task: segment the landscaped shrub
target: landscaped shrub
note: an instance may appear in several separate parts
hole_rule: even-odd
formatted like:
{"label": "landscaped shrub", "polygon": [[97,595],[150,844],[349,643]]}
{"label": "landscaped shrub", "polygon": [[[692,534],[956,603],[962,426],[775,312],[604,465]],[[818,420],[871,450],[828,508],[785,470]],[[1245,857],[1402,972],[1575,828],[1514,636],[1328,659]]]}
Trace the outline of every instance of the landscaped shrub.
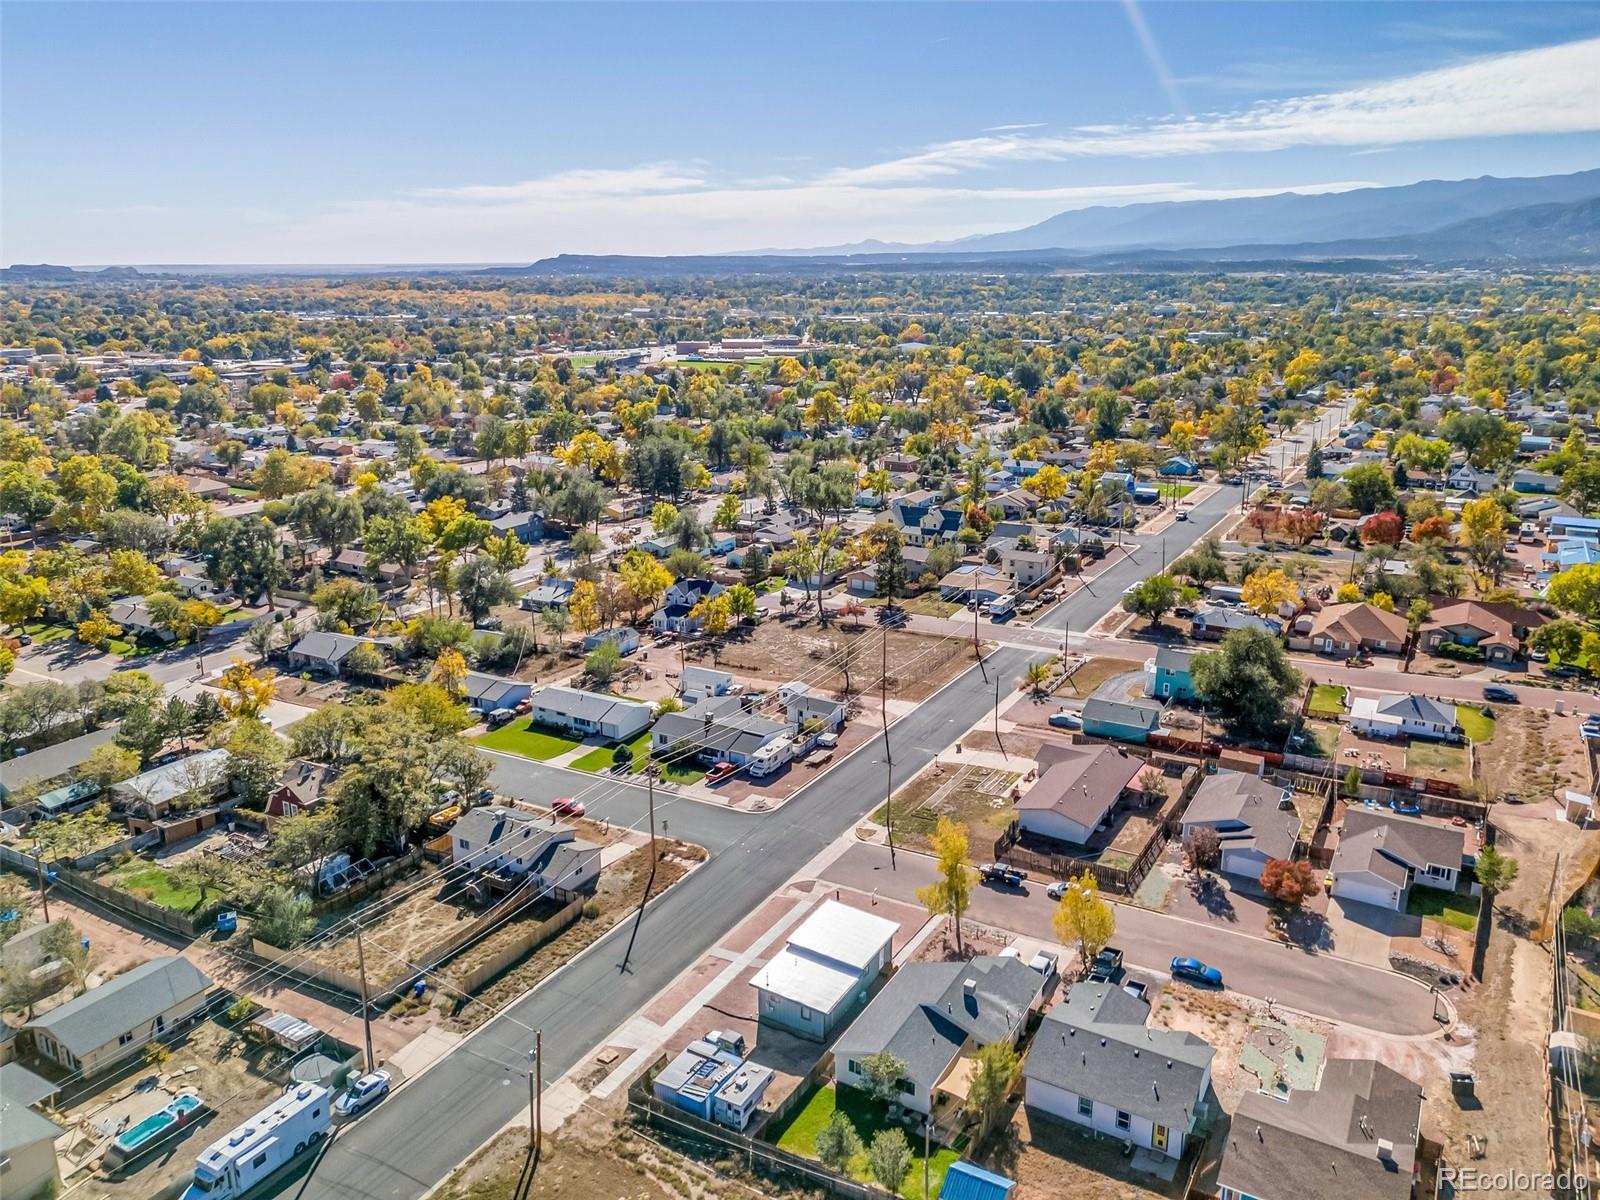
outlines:
{"label": "landscaped shrub", "polygon": [[1485,653],[1482,647],[1463,645],[1451,642],[1444,642],[1437,647],[1435,652],[1440,656],[1458,661],[1480,663],[1485,660]]}

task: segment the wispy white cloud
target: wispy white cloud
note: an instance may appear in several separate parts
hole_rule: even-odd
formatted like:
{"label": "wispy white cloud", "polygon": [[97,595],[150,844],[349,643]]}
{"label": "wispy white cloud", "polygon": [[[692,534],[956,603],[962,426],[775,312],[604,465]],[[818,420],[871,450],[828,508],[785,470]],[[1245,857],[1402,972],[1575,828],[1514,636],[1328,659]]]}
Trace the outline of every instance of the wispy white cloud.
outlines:
{"label": "wispy white cloud", "polygon": [[1063,135],[994,134],[945,142],[892,160],[831,172],[830,181],[871,186],[928,180],[982,168],[1084,157],[1149,157],[1280,150],[1298,146],[1359,146],[1412,143],[1492,136],[1600,131],[1600,42],[1599,38],[1486,57],[1368,85],[1263,103],[1243,110],[1137,124],[1083,126]]}
{"label": "wispy white cloud", "polygon": [[981,132],[986,133],[998,133],[1017,132],[1045,127],[1046,122],[1032,122],[1029,123],[1001,124],[984,128]]}

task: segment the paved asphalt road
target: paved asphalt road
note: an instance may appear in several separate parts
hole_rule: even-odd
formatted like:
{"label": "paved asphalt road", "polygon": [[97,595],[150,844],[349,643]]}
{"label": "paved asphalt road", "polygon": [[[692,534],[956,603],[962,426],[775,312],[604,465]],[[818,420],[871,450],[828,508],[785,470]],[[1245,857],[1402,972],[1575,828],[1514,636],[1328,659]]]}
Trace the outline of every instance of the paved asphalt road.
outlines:
{"label": "paved asphalt road", "polygon": [[[544,1031],[545,1079],[552,1082],[586,1055],[838,835],[876,805],[884,787],[882,737],[867,743],[771,814],[742,814],[691,802],[676,802],[662,810],[671,833],[705,844],[713,853],[709,862],[648,908],[629,972],[620,969],[630,927],[620,926],[569,967],[525,995],[430,1070],[419,1084],[403,1088],[337,1138],[306,1177],[292,1186],[296,1200],[369,1197],[418,1199],[526,1106],[525,1072],[536,1026]],[[1038,652],[1008,646],[992,654],[982,669],[972,668],[889,729],[896,787],[909,778],[959,735],[992,703],[994,671],[1011,687]],[[1049,615],[1054,626],[1085,630],[1116,603],[1124,587],[1160,568],[1163,545],[1169,562],[1223,517],[1238,496],[1224,488],[1194,508],[1190,520],[1142,543],[1136,557],[1123,559]],[[495,784],[514,794],[543,799],[574,790],[571,773],[497,755]],[[622,786],[590,804],[590,815],[633,823],[643,817],[645,796],[640,787]]]}
{"label": "paved asphalt road", "polygon": [[[1124,950],[1129,965],[1163,974],[1174,954],[1192,955],[1221,970],[1228,989],[1263,999],[1270,996],[1288,1008],[1393,1034],[1412,1035],[1435,1031],[1431,998],[1425,987],[1408,978],[1353,961],[1286,948],[1273,948],[1262,938],[1224,928],[1205,925],[1126,904],[1118,904],[1115,945]],[[915,889],[935,880],[933,859],[921,854],[899,853],[895,870],[890,870],[887,848],[863,844],[852,847],[821,874],[826,881],[915,903]],[[973,889],[970,920],[1006,931],[1055,942],[1050,919],[1057,905],[1047,898],[1043,882],[1031,881],[1018,890],[979,885]]]}

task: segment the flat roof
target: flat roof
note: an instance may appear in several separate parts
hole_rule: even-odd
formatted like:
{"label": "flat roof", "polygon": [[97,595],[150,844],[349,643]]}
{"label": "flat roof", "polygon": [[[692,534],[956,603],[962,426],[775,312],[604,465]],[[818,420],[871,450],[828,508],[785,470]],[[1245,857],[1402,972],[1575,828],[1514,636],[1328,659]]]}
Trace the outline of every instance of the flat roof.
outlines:
{"label": "flat roof", "polygon": [[897,923],[865,912],[835,900],[826,900],[787,938],[788,948],[808,952],[860,970],[866,968],[891,940],[899,927]]}

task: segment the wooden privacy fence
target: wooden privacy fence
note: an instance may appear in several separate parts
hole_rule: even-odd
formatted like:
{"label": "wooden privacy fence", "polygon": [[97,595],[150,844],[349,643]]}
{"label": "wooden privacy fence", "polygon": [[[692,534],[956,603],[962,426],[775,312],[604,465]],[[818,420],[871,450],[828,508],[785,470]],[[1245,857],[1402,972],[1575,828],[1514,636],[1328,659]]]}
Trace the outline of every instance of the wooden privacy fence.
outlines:
{"label": "wooden privacy fence", "polygon": [[1136,891],[1169,842],[1170,836],[1165,827],[1159,827],[1136,859],[1126,868],[1108,867],[1096,861],[1067,854],[1029,848],[1019,844],[1020,828],[1015,820],[994,843],[994,859],[1027,870],[1052,876],[1058,879],[1067,879],[1087,871],[1093,876],[1100,890],[1129,895]]}
{"label": "wooden privacy fence", "polygon": [[588,897],[577,896],[553,916],[528,928],[501,950],[477,966],[452,974],[454,986],[465,992],[473,993],[508,969],[534,950],[581,918]]}
{"label": "wooden privacy fence", "polygon": [[[224,906],[220,900],[190,913],[183,913],[151,903],[122,890],[105,885],[63,863],[45,864],[55,874],[54,885],[98,904],[131,921],[191,939],[213,925],[216,913]],[[33,880],[38,870],[35,859],[6,846],[0,846],[0,863]]]}

